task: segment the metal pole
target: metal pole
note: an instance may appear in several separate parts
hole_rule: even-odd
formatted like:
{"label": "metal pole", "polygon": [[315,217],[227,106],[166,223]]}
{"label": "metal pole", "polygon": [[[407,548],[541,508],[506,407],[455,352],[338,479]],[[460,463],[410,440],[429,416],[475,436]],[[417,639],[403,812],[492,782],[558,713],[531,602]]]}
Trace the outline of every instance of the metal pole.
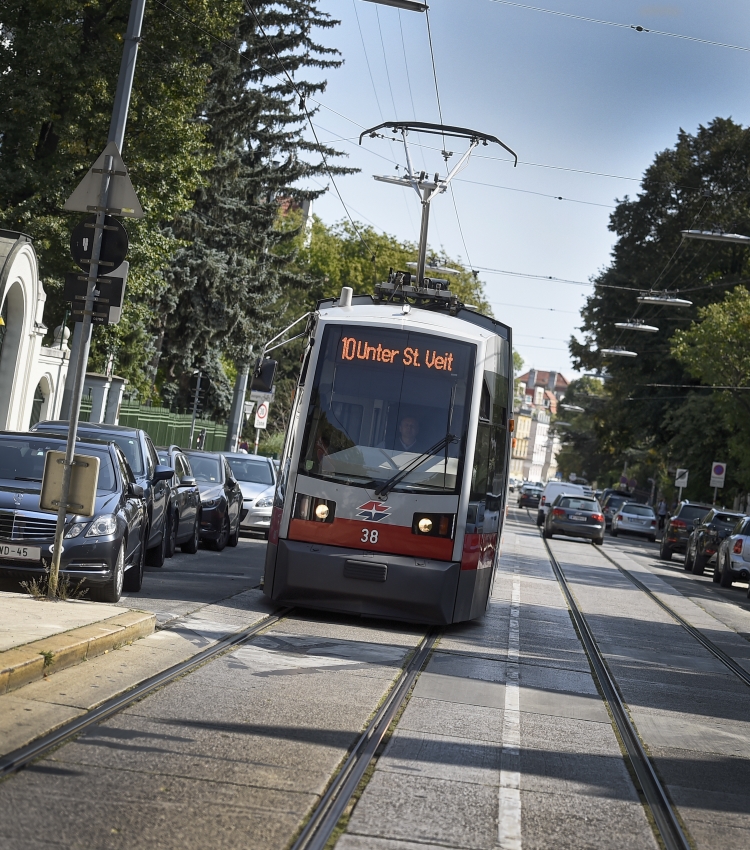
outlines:
{"label": "metal pole", "polygon": [[193,405],[191,429],[190,434],[189,447],[191,450],[193,446],[193,442],[199,399],[200,387],[202,374],[200,370],[197,373],[197,380]]}
{"label": "metal pole", "polygon": [[249,376],[249,366],[245,366],[238,374],[235,384],[234,391],[234,395],[229,418],[225,450],[229,452],[236,452],[242,428],[244,413],[244,406]]}
{"label": "metal pole", "polygon": [[716,505],[717,495],[718,487],[714,487],[713,505]]}
{"label": "metal pole", "polygon": [[258,454],[259,443],[260,431],[262,429],[256,428],[256,436],[254,450],[254,454]]}
{"label": "metal pole", "polygon": [[90,349],[94,297],[99,269],[99,263],[106,211],[108,204],[109,188],[113,171],[113,156],[105,156],[99,202],[97,211],[83,320],[81,324],[81,343],[78,350],[74,368],[74,378],[61,492],[57,518],[47,593],[48,598],[56,598],[58,582],[69,496],[84,378]]}
{"label": "metal pole", "polygon": [[[138,47],[140,40],[146,0],[132,0],[127,28],[108,138],[109,142],[114,141],[122,154],[124,137],[132,90]],[[70,367],[66,376],[60,412],[60,419],[71,419],[72,401],[74,393],[73,387],[74,378]],[[75,323],[70,346],[71,350],[69,364],[78,362],[82,342],[81,323]]]}
{"label": "metal pole", "polygon": [[428,200],[430,189],[423,189],[422,212],[419,249],[417,272],[417,286],[422,288],[425,272],[428,234],[429,216],[430,204]]}

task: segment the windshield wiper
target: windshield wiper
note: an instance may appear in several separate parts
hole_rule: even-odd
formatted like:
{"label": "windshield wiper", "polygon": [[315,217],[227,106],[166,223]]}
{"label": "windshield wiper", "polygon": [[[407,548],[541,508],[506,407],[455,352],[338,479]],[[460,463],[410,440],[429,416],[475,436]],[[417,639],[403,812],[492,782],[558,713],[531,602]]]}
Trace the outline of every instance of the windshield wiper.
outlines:
{"label": "windshield wiper", "polygon": [[384,498],[393,488],[397,484],[428,459],[433,456],[452,443],[458,441],[454,434],[446,434],[444,437],[428,450],[420,454],[401,469],[388,480],[375,490],[375,495],[379,498]]}

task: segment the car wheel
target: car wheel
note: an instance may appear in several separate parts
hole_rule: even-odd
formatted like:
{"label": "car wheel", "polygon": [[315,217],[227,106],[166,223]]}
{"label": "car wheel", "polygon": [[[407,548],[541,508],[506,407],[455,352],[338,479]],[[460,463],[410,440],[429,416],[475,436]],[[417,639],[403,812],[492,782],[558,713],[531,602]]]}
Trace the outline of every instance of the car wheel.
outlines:
{"label": "car wheel", "polygon": [[684,570],[691,573],[693,565],[693,560],[692,549],[689,543],[688,544],[685,555],[684,564]]}
{"label": "car wheel", "polygon": [[542,527],[544,520],[544,513],[542,512],[538,512],[537,517],[536,523],[538,527]]}
{"label": "car wheel", "polygon": [[692,573],[695,575],[704,575],[707,560],[706,556],[699,553],[698,554],[697,547],[693,557],[692,568]]}
{"label": "car wheel", "polygon": [[146,551],[146,562],[149,566],[161,568],[165,562],[168,543],[168,523],[165,519],[164,527],[162,533],[162,538],[159,544]]}
{"label": "car wheel", "polygon": [[263,536],[266,541],[268,541],[270,537],[270,532],[267,530],[263,532]]}
{"label": "car wheel", "polygon": [[665,543],[664,535],[662,535],[662,539],[660,545],[659,556],[661,560],[671,561],[673,553],[669,547]]}
{"label": "car wheel", "polygon": [[188,541],[182,544],[181,547],[182,552],[188,554],[196,554],[198,550],[200,541],[200,515],[197,511],[192,534]]}
{"label": "car wheel", "polygon": [[179,526],[179,515],[174,511],[170,516],[168,524],[167,542],[166,553],[166,558],[172,558],[176,552],[177,544],[177,534]]}
{"label": "car wheel", "polygon": [[124,576],[124,545],[121,545],[112,575],[103,586],[97,588],[95,594],[95,598],[102,602],[109,603],[115,603],[119,601],[122,593]]}
{"label": "car wheel", "polygon": [[141,545],[138,559],[138,563],[125,572],[123,580],[123,588],[129,592],[138,592],[141,590],[143,581],[145,556],[145,547]]}
{"label": "car wheel", "polygon": [[656,541],[656,537],[654,536],[649,536],[648,538],[649,542],[655,543]]}
{"label": "car wheel", "polygon": [[219,536],[215,541],[211,541],[211,548],[215,551],[220,552],[224,550],[228,542],[230,532],[228,515],[225,514]]}
{"label": "car wheel", "polygon": [[733,578],[729,566],[727,557],[725,556],[723,566],[720,573],[720,585],[724,588],[730,588],[733,582]]}
{"label": "car wheel", "polygon": [[610,530],[610,532],[611,536],[616,538],[618,536],[618,532],[613,526]]}
{"label": "car wheel", "polygon": [[593,544],[599,546],[603,546],[604,544],[604,536],[601,536],[603,537],[593,539]]}
{"label": "car wheel", "polygon": [[553,535],[545,526],[542,531],[543,537],[544,539],[548,540],[553,538]]}
{"label": "car wheel", "polygon": [[227,541],[227,545],[230,547],[235,547],[238,545],[240,534],[240,521],[238,516],[237,525],[235,532],[230,534]]}

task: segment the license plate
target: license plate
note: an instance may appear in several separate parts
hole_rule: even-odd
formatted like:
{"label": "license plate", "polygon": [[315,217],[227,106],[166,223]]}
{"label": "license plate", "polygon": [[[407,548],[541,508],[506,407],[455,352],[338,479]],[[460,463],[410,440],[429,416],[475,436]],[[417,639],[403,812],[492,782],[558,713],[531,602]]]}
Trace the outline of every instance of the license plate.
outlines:
{"label": "license plate", "polygon": [[587,517],[583,516],[575,515],[571,515],[570,518],[572,521],[581,522],[585,522],[587,521]]}
{"label": "license plate", "polygon": [[41,549],[37,547],[8,544],[0,544],[0,558],[4,558],[16,560],[37,561],[41,561]]}

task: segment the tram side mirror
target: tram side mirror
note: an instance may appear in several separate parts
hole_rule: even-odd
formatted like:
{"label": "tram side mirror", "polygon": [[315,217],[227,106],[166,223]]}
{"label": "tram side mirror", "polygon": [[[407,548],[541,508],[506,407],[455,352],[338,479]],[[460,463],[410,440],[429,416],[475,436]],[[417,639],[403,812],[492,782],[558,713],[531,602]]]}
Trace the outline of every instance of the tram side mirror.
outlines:
{"label": "tram side mirror", "polygon": [[262,359],[258,360],[254,371],[251,386],[251,391],[271,392],[273,385],[278,362],[270,358]]}

